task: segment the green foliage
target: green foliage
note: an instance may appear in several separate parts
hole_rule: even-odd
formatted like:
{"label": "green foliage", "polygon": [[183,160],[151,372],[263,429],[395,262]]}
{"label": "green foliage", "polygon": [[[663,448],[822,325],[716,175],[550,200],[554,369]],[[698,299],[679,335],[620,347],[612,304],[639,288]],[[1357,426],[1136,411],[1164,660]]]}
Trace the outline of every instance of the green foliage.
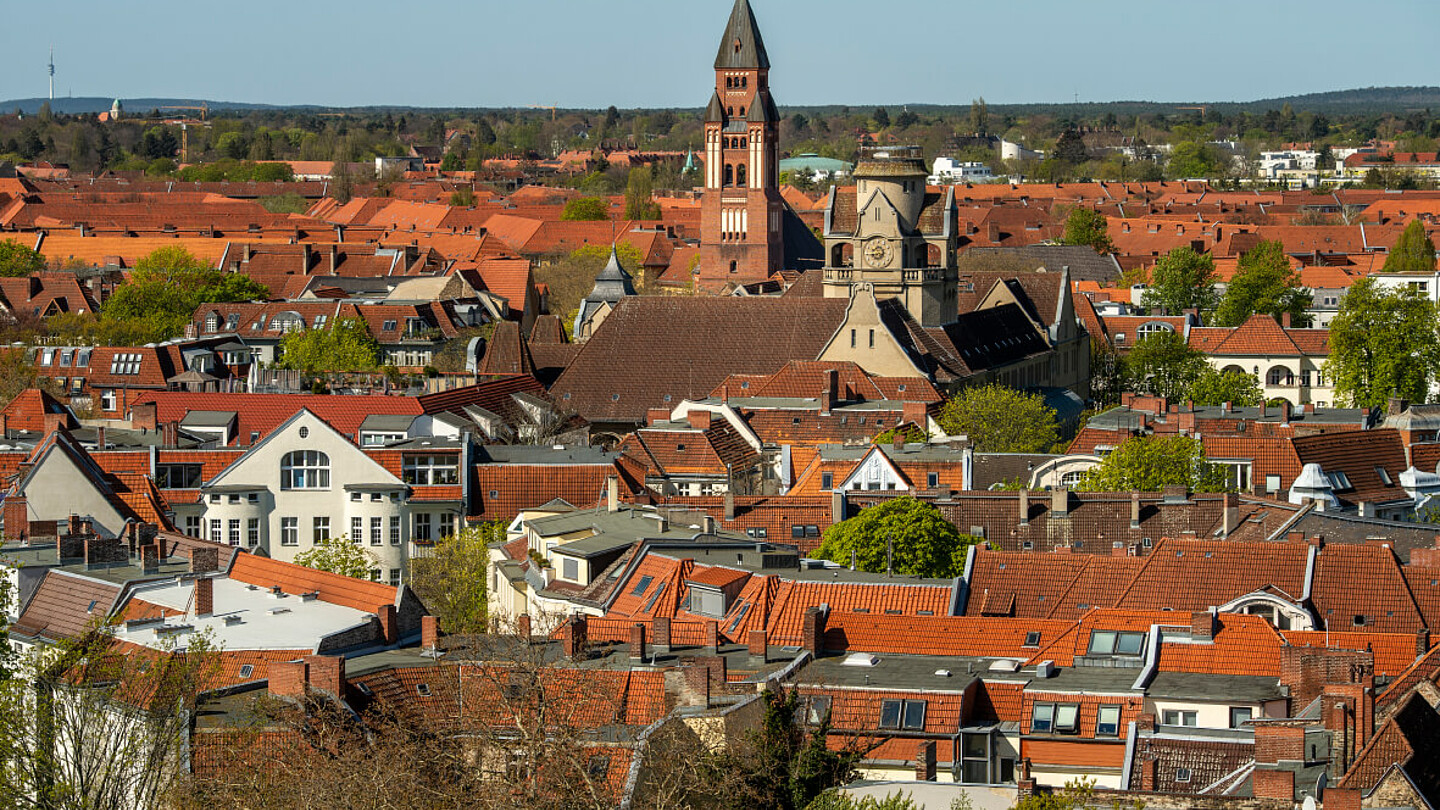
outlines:
{"label": "green foliage", "polygon": [[661,218],[660,206],[653,200],[653,181],[650,167],[633,167],[629,173],[625,195],[626,205],[625,218],[635,220],[657,220]]}
{"label": "green foliage", "polygon": [[467,187],[465,188],[457,188],[451,195],[449,199],[449,205],[456,207],[473,207],[476,203],[476,198],[473,189]]}
{"label": "green foliage", "polygon": [[578,197],[567,202],[561,214],[561,221],[602,221],[609,218],[609,202],[603,198],[597,197]]}
{"label": "green foliage", "polygon": [[1369,278],[1363,278],[1351,285],[1329,330],[1330,353],[1324,367],[1325,372],[1333,381],[1337,401],[1364,408],[1381,406],[1392,394],[1418,403],[1426,400],[1440,360],[1440,337],[1437,333],[1437,315],[1435,307],[1418,291],[1409,287],[1386,290]]}
{"label": "green foliage", "polygon": [[1303,327],[1309,322],[1306,314],[1313,297],[1302,286],[1300,276],[1292,267],[1279,241],[1264,241],[1240,257],[1234,277],[1230,280],[1216,312],[1216,320],[1219,326],[1237,327],[1254,314],[1269,315],[1279,321],[1286,312],[1290,314],[1293,327]]}
{"label": "green foliage", "polygon": [[1082,207],[1077,207],[1071,211],[1067,218],[1061,242],[1066,245],[1083,245],[1091,247],[1098,253],[1104,254],[1113,252],[1115,248],[1108,234],[1108,224],[1104,215],[1096,210]]}
{"label": "green foliage", "polygon": [[1186,245],[1173,249],[1159,259],[1151,272],[1150,282],[1142,297],[1142,305],[1153,312],[1178,315],[1192,308],[1204,310],[1212,309],[1216,302],[1214,262],[1208,254],[1198,254]]}
{"label": "green foliage", "polygon": [[1233,369],[1222,372],[1207,364],[1190,386],[1185,398],[1193,401],[1196,405],[1217,406],[1228,402],[1235,406],[1256,406],[1262,403],[1263,396],[1258,380],[1251,374]]}
{"label": "green foliage", "polygon": [[1076,129],[1066,129],[1057,140],[1053,155],[1055,159],[1068,164],[1076,165],[1086,162],[1089,158],[1088,150],[1081,135]]}
{"label": "green foliage", "polygon": [[1106,456],[1100,465],[1087,472],[1076,489],[1083,491],[1122,492],[1128,491],[1157,492],[1168,486],[1185,486],[1192,492],[1218,492],[1227,490],[1224,471],[1206,460],[1201,442],[1190,436],[1135,436],[1128,439]]}
{"label": "green foliage", "polygon": [[1408,224],[1387,256],[1383,269],[1386,272],[1419,273],[1429,273],[1434,271],[1436,266],[1436,253],[1434,244],[1427,235],[1424,223],[1418,219],[1414,219]]}
{"label": "green foliage", "polygon": [[920,810],[920,806],[915,803],[907,792],[899,791],[878,800],[872,796],[853,797],[835,790],[831,790],[822,794],[806,806],[805,810]]}
{"label": "green foliage", "polygon": [[296,193],[290,192],[284,194],[258,198],[257,202],[266,210],[271,213],[281,213],[302,214],[309,209],[310,203],[307,199]]}
{"label": "green foliage", "polygon": [[410,585],[431,614],[438,618],[441,627],[446,633],[463,634],[485,633],[488,629],[487,600],[488,543],[505,540],[504,522],[493,521],[482,526],[464,528],[459,535],[441,539],[423,553],[410,557]]}
{"label": "green foliage", "polygon": [[861,756],[855,750],[834,751],[827,748],[826,739],[831,726],[828,714],[818,726],[807,733],[795,720],[802,703],[798,692],[772,689],[764,691],[765,711],[759,728],[747,733],[742,747],[749,750],[743,755],[732,755],[735,761],[724,766],[725,770],[736,775],[738,794],[730,805],[751,810],[803,810],[824,792],[852,780],[858,775],[855,767]]}
{"label": "green foliage", "polygon": [[814,557],[849,565],[853,557],[856,569],[874,573],[887,572],[887,555],[894,574],[946,578],[956,576],[963,568],[967,548],[980,539],[959,533],[934,505],[908,496],[896,498],[863,510],[856,516],[829,526]]}
{"label": "green foliage", "polygon": [[1136,343],[1124,361],[1126,388],[1132,392],[1162,396],[1176,400],[1183,399],[1193,383],[1209,366],[1203,353],[1189,346],[1185,338],[1174,332],[1160,331],[1150,333]]}
{"label": "green foliage", "polygon": [[925,442],[928,437],[926,431],[915,425],[907,423],[903,425],[883,431],[873,438],[873,443],[879,445],[886,445],[894,442],[898,434],[903,436],[905,443],[914,443]]}
{"label": "green foliage", "polygon": [[377,557],[345,536],[320,541],[312,548],[296,554],[294,563],[310,568],[359,579],[369,579],[373,570],[378,564]]}
{"label": "green foliage", "polygon": [[1168,164],[1168,173],[1170,177],[1178,179],[1201,178],[1212,178],[1224,175],[1228,164],[1228,158],[1216,148],[1206,144],[1199,144],[1192,141],[1183,141],[1175,144],[1171,152]]}
{"label": "green foliage", "polygon": [[101,318],[148,339],[139,342],[160,341],[181,335],[200,304],[248,301],[267,298],[269,290],[241,274],[223,272],[209,266],[178,245],[159,248],[139,260],[129,278],[102,307]]}
{"label": "green foliage", "polygon": [[293,180],[293,168],[287,163],[260,163],[253,161],[228,158],[212,162],[193,164],[177,171],[176,176],[179,180],[199,182],[271,182],[280,181],[284,182]]}
{"label": "green foliage", "polygon": [[1046,452],[1058,439],[1058,428],[1055,411],[1044,404],[1043,398],[1037,394],[1027,394],[999,384],[993,384],[963,389],[943,403],[936,421],[948,435],[967,435],[976,451],[1008,453]]}
{"label": "green foliage", "polygon": [[[594,289],[595,279],[608,261],[610,253],[610,246],[591,245],[578,249],[565,258],[547,265],[534,267],[535,283],[548,285],[550,311],[561,316],[562,323],[571,324],[581,301]],[[637,292],[643,291],[644,282],[641,264],[643,257],[637,248],[625,242],[620,242],[615,245],[620,263],[632,276]]]}
{"label": "green foliage", "polygon": [[302,329],[285,334],[279,345],[280,358],[277,364],[280,368],[294,369],[308,372],[367,372],[376,370],[379,364],[380,350],[377,342],[369,333],[363,320],[342,317],[326,328],[314,329]]}
{"label": "green foliage", "polygon": [[41,254],[13,239],[6,239],[0,242],[0,277],[27,277],[35,273],[39,273],[45,269],[45,260]]}

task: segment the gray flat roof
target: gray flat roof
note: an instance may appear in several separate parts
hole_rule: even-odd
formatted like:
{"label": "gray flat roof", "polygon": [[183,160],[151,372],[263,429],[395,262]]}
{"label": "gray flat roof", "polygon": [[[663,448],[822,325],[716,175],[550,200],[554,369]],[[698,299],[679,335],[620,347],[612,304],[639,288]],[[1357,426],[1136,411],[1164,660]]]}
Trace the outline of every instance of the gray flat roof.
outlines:
{"label": "gray flat roof", "polygon": [[208,411],[196,410],[189,411],[181,422],[183,427],[227,427],[237,418],[237,413],[232,411]]}
{"label": "gray flat roof", "polygon": [[1194,700],[1257,702],[1283,698],[1285,694],[1276,678],[1214,674],[1160,672],[1154,677],[1147,690],[1147,696],[1158,698],[1178,698]]}
{"label": "gray flat roof", "polygon": [[403,431],[408,429],[416,418],[411,415],[373,414],[366,417],[359,428],[363,431]]}
{"label": "gray flat roof", "polygon": [[611,464],[620,454],[588,446],[562,445],[487,445],[482,447],[476,462],[481,463],[546,464]]}

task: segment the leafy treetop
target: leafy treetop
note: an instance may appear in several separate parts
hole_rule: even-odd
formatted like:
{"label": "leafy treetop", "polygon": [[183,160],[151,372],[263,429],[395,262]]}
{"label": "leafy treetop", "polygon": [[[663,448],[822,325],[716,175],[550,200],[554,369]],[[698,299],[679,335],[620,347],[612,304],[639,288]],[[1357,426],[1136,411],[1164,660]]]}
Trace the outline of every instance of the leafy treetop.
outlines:
{"label": "leafy treetop", "polygon": [[1433,243],[1427,234],[1424,223],[1418,219],[1414,219],[1406,227],[1394,246],[1387,255],[1383,268],[1385,272],[1400,272],[1429,273],[1434,271],[1436,266],[1436,251]]}
{"label": "leafy treetop", "polygon": [[1302,327],[1308,323],[1306,312],[1312,302],[1312,295],[1303,288],[1299,274],[1294,270],[1279,241],[1263,241],[1239,258],[1236,272],[1229,283],[1216,312],[1216,320],[1219,326],[1232,327],[1239,326],[1253,314],[1266,314],[1281,322],[1283,315],[1289,314],[1294,327]]}
{"label": "leafy treetop", "polygon": [[1200,441],[1188,436],[1136,436],[1128,439],[1107,455],[1099,465],[1086,473],[1076,489],[1083,491],[1120,492],[1132,491],[1157,492],[1168,486],[1184,486],[1192,492],[1220,492],[1228,489],[1223,470],[1207,461]]}
{"label": "leafy treetop", "polygon": [[960,534],[934,505],[909,497],[900,497],[863,510],[856,516],[829,526],[815,557],[847,565],[853,560],[857,569],[873,573],[883,573],[889,570],[896,574],[946,578],[956,576],[963,568],[967,550],[978,538]]}
{"label": "leafy treetop", "polygon": [[1103,214],[1090,208],[1078,207],[1071,211],[1067,218],[1061,242],[1066,245],[1087,245],[1102,254],[1115,252],[1115,247],[1108,234],[1108,222]]}
{"label": "leafy treetop", "polygon": [[26,277],[45,270],[45,261],[43,255],[13,239],[0,240],[0,277]]}
{"label": "leafy treetop", "polygon": [[951,435],[966,435],[977,450],[985,452],[1015,453],[1044,452],[1049,450],[1058,438],[1056,412],[1044,404],[1043,398],[1037,394],[1027,394],[999,384],[964,389],[954,395],[943,404],[937,417],[940,427]]}
{"label": "leafy treetop", "polygon": [[1186,245],[1170,251],[1159,259],[1150,274],[1150,282],[1142,297],[1142,305],[1148,309],[1172,315],[1178,315],[1190,309],[1211,310],[1216,303],[1214,262],[1208,254],[1198,254]]}
{"label": "leafy treetop", "polygon": [[1371,408],[1383,405],[1391,395],[1418,402],[1426,401],[1440,361],[1440,327],[1435,306],[1421,293],[1409,286],[1386,291],[1371,278],[1362,278],[1350,286],[1329,329],[1330,352],[1325,364],[1325,372],[1334,382],[1336,399],[1356,407]]}
{"label": "leafy treetop", "polygon": [[561,221],[602,221],[609,218],[609,202],[601,197],[578,197],[567,202],[561,214]]}

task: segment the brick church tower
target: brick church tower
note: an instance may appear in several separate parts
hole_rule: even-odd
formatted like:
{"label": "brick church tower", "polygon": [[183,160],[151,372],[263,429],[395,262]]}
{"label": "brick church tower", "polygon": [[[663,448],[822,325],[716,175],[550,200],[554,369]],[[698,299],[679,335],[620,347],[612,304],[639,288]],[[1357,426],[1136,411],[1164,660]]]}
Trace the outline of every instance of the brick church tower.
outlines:
{"label": "brick church tower", "polygon": [[716,86],[705,117],[705,182],[702,202],[700,280],[712,283],[746,283],[764,279],[782,268],[784,255],[782,234],[783,206],[778,187],[778,141],[779,113],[769,91],[768,76],[770,63],[748,0],[736,0],[715,61]]}

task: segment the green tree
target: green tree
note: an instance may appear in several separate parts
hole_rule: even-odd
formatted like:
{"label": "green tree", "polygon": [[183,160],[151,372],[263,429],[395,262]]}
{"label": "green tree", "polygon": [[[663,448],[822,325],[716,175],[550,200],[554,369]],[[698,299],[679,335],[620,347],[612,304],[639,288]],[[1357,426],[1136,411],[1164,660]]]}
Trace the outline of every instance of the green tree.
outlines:
{"label": "green tree", "polygon": [[891,120],[888,111],[885,107],[877,107],[871,115],[877,129],[884,129],[891,126]]}
{"label": "green tree", "polygon": [[641,166],[630,169],[625,195],[626,203],[625,218],[635,220],[656,220],[661,218],[660,206],[653,200],[653,181],[650,167]]}
{"label": "green tree", "polygon": [[765,708],[760,727],[747,733],[742,745],[734,746],[720,772],[735,774],[736,793],[729,805],[754,810],[802,810],[824,792],[854,779],[860,754],[853,750],[833,751],[826,745],[831,723],[828,712],[817,727],[808,732],[796,719],[802,705],[797,690],[767,689],[763,694]]}
{"label": "green tree", "polygon": [[1086,162],[1089,158],[1089,154],[1082,136],[1076,129],[1066,129],[1057,140],[1053,156],[1057,160],[1074,166]]}
{"label": "green tree", "polygon": [[578,197],[567,202],[561,214],[561,221],[602,221],[609,218],[609,204],[607,200],[597,197]]}
{"label": "green tree", "polygon": [[1216,320],[1219,326],[1237,327],[1254,314],[1269,315],[1279,321],[1288,313],[1294,326],[1299,327],[1309,324],[1306,312],[1312,301],[1312,295],[1304,289],[1299,275],[1292,267],[1279,241],[1264,241],[1242,255],[1238,262],[1236,273],[1230,281],[1216,311]]}
{"label": "green tree", "polygon": [[975,449],[982,452],[1025,453],[1048,451],[1058,438],[1057,413],[1044,404],[1043,398],[1037,394],[1029,394],[998,384],[991,384],[963,389],[948,399],[942,406],[937,417],[940,427],[949,435],[966,435]]}
{"label": "green tree", "polygon": [[[610,246],[590,245],[576,250],[567,257],[551,264],[535,268],[535,282],[548,286],[550,311],[561,316],[563,322],[572,324],[574,314],[583,298],[593,290],[596,277],[607,263],[610,253]],[[632,274],[637,292],[644,289],[643,257],[637,248],[625,242],[620,242],[615,246],[621,266]]]}
{"label": "green tree", "polygon": [[916,425],[908,424],[888,429],[874,436],[873,443],[879,445],[891,444],[898,436],[902,437],[906,443],[913,443],[926,442],[928,435],[924,429]]}
{"label": "green tree", "polygon": [[1201,442],[1190,436],[1135,436],[1128,439],[1108,454],[1099,465],[1086,473],[1077,488],[1081,491],[1122,492],[1127,491],[1158,492],[1169,486],[1185,486],[1192,492],[1219,492],[1227,489],[1224,471],[1206,460]]}
{"label": "green tree", "polygon": [[1187,245],[1173,249],[1159,259],[1151,272],[1150,282],[1142,297],[1142,305],[1153,312],[1158,311],[1177,316],[1191,308],[1206,310],[1214,309],[1216,302],[1214,263],[1210,255],[1197,253]]}
{"label": "green tree", "polygon": [[1387,256],[1383,269],[1386,272],[1413,273],[1432,273],[1436,267],[1436,247],[1428,236],[1423,221],[1415,219],[1408,224]]}
{"label": "green tree", "polygon": [[1104,215],[1096,210],[1082,207],[1077,207],[1071,211],[1067,218],[1061,242],[1066,245],[1083,245],[1091,247],[1099,254],[1114,253],[1115,247],[1108,234],[1108,224]]}
{"label": "green tree", "polygon": [[201,304],[262,300],[268,296],[267,288],[240,274],[223,272],[210,266],[179,246],[168,246],[157,249],[139,260],[130,277],[101,308],[102,319],[157,341],[181,335]]}
{"label": "green tree", "polygon": [[459,535],[439,539],[434,546],[410,558],[410,585],[431,614],[436,616],[444,632],[458,634],[476,634],[487,632],[487,574],[489,563],[488,543],[504,540],[504,524],[497,521],[482,526],[465,528]]}
{"label": "green tree", "polygon": [[1417,402],[1426,401],[1440,359],[1440,336],[1437,332],[1437,315],[1435,307],[1424,295],[1409,287],[1385,290],[1371,278],[1362,278],[1350,286],[1329,329],[1329,356],[1324,366],[1325,372],[1333,381],[1337,401],[1364,408],[1382,406],[1391,395]]}
{"label": "green tree", "polygon": [[806,806],[805,810],[921,810],[913,800],[908,792],[898,791],[881,799],[870,796],[854,797],[834,789],[822,794]]}
{"label": "green tree", "polygon": [[1171,153],[1168,166],[1170,176],[1177,179],[1194,178],[1210,178],[1223,174],[1225,167],[1225,157],[1214,148],[1191,141],[1183,141],[1176,144]]}
{"label": "green tree", "polygon": [[310,372],[372,372],[379,366],[380,352],[378,343],[369,333],[363,321],[353,318],[340,318],[327,328],[297,330],[286,333],[280,343],[279,367]]}
{"label": "green tree", "polygon": [[966,550],[979,539],[960,534],[934,505],[911,497],[899,497],[863,510],[856,516],[832,525],[825,531],[820,547],[813,553],[816,557],[847,565],[853,560],[857,569],[873,573],[883,573],[888,570],[896,574],[946,578],[955,576],[963,569]]}
{"label": "green tree", "polygon": [[1222,372],[1207,364],[1194,381],[1187,392],[1186,398],[1193,401],[1196,405],[1217,406],[1227,402],[1237,406],[1256,406],[1263,403],[1263,395],[1257,379],[1251,374],[1233,369]]}
{"label": "green tree", "polygon": [[45,270],[45,260],[41,254],[13,239],[0,240],[0,277],[26,277]]}
{"label": "green tree", "polygon": [[359,579],[370,579],[378,563],[377,557],[345,536],[318,541],[314,547],[295,555],[294,563],[314,569]]}
{"label": "green tree", "polygon": [[1209,366],[1204,354],[1189,346],[1185,338],[1172,331],[1162,330],[1147,335],[1136,343],[1125,360],[1125,387],[1132,392],[1161,396],[1176,400],[1183,398],[1193,383]]}

